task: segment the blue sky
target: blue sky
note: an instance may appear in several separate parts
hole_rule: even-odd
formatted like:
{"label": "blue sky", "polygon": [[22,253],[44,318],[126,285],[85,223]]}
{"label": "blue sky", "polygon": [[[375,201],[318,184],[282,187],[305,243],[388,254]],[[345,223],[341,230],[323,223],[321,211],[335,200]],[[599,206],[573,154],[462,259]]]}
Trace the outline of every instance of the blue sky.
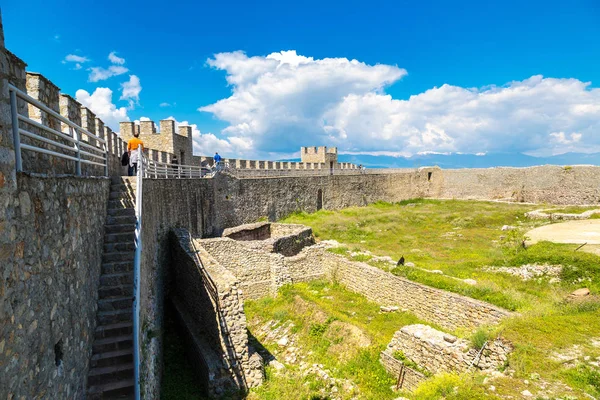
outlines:
{"label": "blue sky", "polygon": [[28,70],[43,73],[62,89],[93,109],[112,125],[120,119],[139,120],[142,116],[156,121],[169,117],[195,125],[196,151],[208,155],[219,149],[227,155],[245,157],[283,157],[292,155],[300,145],[337,145],[340,151],[355,154],[410,155],[427,152],[456,153],[515,152],[544,156],[569,152],[600,152],[600,4],[595,0],[553,1],[417,1],[189,2],[47,2],[35,1],[11,1],[2,8],[7,47],[29,64]]}

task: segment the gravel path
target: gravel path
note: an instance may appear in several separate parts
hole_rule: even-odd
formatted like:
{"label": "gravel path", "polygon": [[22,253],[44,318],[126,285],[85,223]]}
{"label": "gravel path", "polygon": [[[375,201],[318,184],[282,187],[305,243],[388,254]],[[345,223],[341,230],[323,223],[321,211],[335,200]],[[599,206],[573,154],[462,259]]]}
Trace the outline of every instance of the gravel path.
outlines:
{"label": "gravel path", "polygon": [[576,220],[561,223],[551,224],[536,228],[528,232],[525,236],[529,237],[528,244],[533,244],[542,241],[548,241],[558,243],[566,243],[577,244],[600,245],[600,220]]}

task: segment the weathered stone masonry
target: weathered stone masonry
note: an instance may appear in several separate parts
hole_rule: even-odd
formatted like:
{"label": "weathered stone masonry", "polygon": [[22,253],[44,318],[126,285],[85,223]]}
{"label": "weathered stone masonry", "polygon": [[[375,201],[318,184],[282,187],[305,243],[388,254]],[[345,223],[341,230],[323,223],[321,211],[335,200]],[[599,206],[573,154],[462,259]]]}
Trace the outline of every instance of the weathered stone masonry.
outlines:
{"label": "weathered stone masonry", "polygon": [[0,281],[0,397],[31,398],[42,395],[48,398],[84,398],[88,367],[96,323],[96,301],[100,270],[103,239],[103,230],[110,180],[98,178],[44,178],[18,174],[15,195],[3,199],[3,217],[0,221],[0,263],[2,267]]}
{"label": "weathered stone masonry", "polygon": [[[185,230],[177,230],[174,239],[172,262],[173,285],[176,289],[171,298],[193,344],[191,348],[196,351],[196,357],[203,373],[203,379],[208,387],[208,392],[213,395],[219,395],[228,389],[238,390],[256,386],[262,383],[264,374],[260,356],[249,347],[242,293],[238,280],[231,272],[224,268],[202,249],[196,249],[191,239]],[[197,259],[202,259],[202,264],[198,264]]]}

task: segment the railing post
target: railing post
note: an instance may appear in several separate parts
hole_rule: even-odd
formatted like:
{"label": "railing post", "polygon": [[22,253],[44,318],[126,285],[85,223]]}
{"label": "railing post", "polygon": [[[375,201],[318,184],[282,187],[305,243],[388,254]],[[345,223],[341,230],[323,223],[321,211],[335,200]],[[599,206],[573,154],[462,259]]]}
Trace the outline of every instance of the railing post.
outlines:
{"label": "railing post", "polygon": [[17,100],[16,93],[14,90],[10,90],[10,98],[11,112],[12,126],[15,156],[16,172],[22,172],[22,160],[20,144],[20,140],[18,119]]}
{"label": "railing post", "polygon": [[76,151],[77,158],[76,165],[76,174],[77,176],[81,176],[81,164],[80,143],[80,139],[79,134],[80,136],[78,129],[74,129],[73,127],[70,127],[70,131],[72,135],[75,140],[75,144],[74,144]]}
{"label": "railing post", "polygon": [[[109,159],[109,154],[107,146],[107,142],[105,141],[103,144],[104,153],[105,159],[105,166],[104,168],[105,176],[109,177],[109,165],[108,167]],[[104,139],[107,140],[107,138]]]}

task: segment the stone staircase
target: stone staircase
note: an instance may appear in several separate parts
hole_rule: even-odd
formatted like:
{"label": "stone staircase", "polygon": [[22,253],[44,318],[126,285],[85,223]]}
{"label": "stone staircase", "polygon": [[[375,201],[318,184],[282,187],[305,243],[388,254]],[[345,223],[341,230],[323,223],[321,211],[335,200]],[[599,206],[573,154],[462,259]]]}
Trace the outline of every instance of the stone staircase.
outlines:
{"label": "stone staircase", "polygon": [[136,221],[135,214],[135,198],[136,178],[124,177],[112,177],[107,216],[105,227],[104,247],[98,297],[97,323],[88,378],[88,400],[111,399],[132,399],[134,388],[132,320],[133,316],[133,263],[135,251],[134,234]]}

